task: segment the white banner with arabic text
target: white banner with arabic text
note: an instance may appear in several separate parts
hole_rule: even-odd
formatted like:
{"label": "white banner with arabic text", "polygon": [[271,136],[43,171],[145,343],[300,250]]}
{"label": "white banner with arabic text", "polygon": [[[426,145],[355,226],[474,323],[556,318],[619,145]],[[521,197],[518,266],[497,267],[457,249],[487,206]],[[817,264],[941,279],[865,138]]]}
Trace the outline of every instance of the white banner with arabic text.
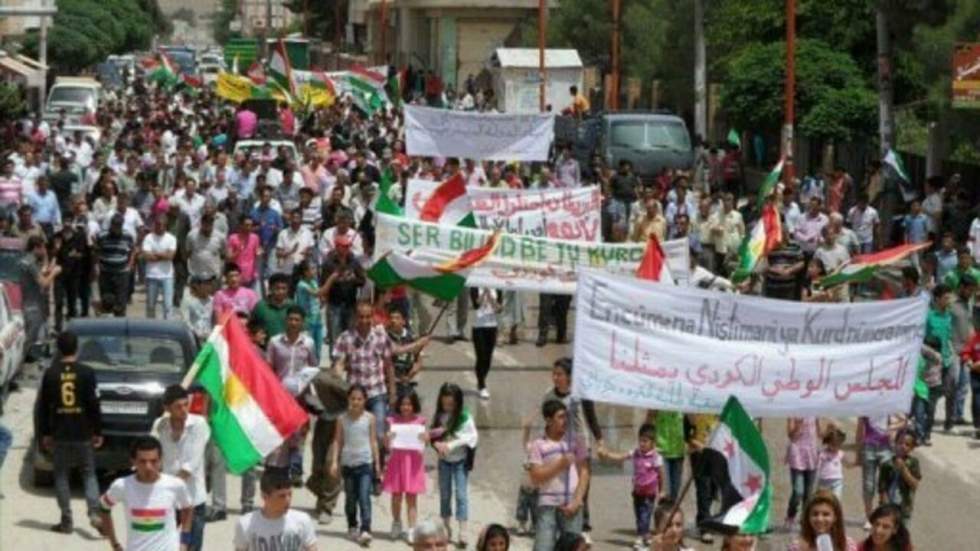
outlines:
{"label": "white banner with arabic text", "polygon": [[[598,186],[568,189],[522,190],[468,186],[467,192],[478,227],[488,230],[500,229],[504,232],[557,239],[576,240],[597,242],[601,240],[601,195]],[[404,213],[407,218],[417,218],[422,207],[441,183],[428,180],[409,179]]]}
{"label": "white banner with arabic text", "polygon": [[907,412],[910,407],[928,302],[920,298],[848,304],[802,303],[664,285],[584,268],[580,271],[576,299],[575,374],[572,393],[582,398],[637,407],[695,412],[719,412],[729,396],[736,395],[753,417],[827,416],[842,417]]}
{"label": "white banner with arabic text", "polygon": [[406,105],[404,110],[407,154],[413,156],[452,157],[481,160],[524,161],[546,161],[554,135],[554,116],[550,114],[512,114],[471,112]]}

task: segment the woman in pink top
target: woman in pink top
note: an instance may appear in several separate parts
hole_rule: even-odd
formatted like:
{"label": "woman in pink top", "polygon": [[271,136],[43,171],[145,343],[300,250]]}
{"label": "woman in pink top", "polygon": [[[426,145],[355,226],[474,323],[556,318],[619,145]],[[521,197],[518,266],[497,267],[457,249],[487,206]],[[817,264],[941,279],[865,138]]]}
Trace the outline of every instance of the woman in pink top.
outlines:
{"label": "woman in pink top", "polygon": [[229,236],[227,246],[227,256],[228,260],[238,265],[240,271],[241,285],[248,287],[252,287],[256,281],[256,259],[261,253],[259,238],[252,230],[253,222],[251,218],[244,216],[239,225],[238,232]]}
{"label": "woman in pink top", "polygon": [[786,519],[786,525],[791,526],[795,524],[795,518],[801,501],[805,503],[809,498],[813,485],[818,464],[819,448],[819,422],[814,416],[804,418],[788,418],[787,423],[787,432],[789,440],[785,461],[790,468],[791,482],[791,494],[789,500]]}

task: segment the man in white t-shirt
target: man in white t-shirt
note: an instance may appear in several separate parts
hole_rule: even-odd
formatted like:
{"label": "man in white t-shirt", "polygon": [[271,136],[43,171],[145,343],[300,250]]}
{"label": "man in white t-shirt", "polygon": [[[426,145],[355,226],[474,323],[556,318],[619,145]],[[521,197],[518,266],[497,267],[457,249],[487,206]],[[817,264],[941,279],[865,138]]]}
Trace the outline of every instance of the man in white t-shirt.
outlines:
{"label": "man in white t-shirt", "polygon": [[235,551],[260,551],[274,549],[284,551],[316,551],[316,532],[312,521],[306,513],[290,509],[292,493],[290,479],[280,472],[266,471],[261,478],[260,487],[263,499],[263,505],[261,509],[242,516],[236,525],[233,543]]}
{"label": "man in white t-shirt", "polygon": [[310,229],[302,225],[302,211],[298,207],[289,212],[289,226],[281,230],[278,235],[276,244],[274,273],[283,273],[291,275],[295,265],[310,258],[316,244],[315,239]]}
{"label": "man in white t-shirt", "polygon": [[863,193],[858,196],[855,206],[851,208],[848,214],[848,222],[857,235],[859,241],[862,254],[867,254],[874,251],[879,231],[880,222],[878,214],[876,210],[868,204],[868,196]]}
{"label": "man in white t-shirt", "polygon": [[174,291],[174,267],[173,260],[176,254],[177,242],[175,236],[166,231],[166,218],[162,215],[157,215],[153,221],[153,231],[145,236],[142,242],[142,257],[146,262],[146,283],[147,291],[146,316],[151,319],[155,318],[155,306],[158,298],[162,295],[163,305],[163,319],[171,319]]}
{"label": "man in white t-shirt", "polygon": [[[190,399],[187,390],[177,383],[166,388],[161,399],[166,414],[155,421],[150,433],[159,439],[162,447],[162,469],[164,473],[174,476],[185,482],[192,504],[191,540],[188,544],[188,551],[200,551],[203,545],[203,536],[206,512],[207,491],[205,479],[205,454],[211,432],[207,422],[202,416],[189,413]],[[158,361],[151,355],[150,362]]]}
{"label": "man in white t-shirt", "polygon": [[[161,473],[162,448],[160,442],[152,436],[138,437],[131,447],[130,455],[135,473],[115,480],[101,498],[102,530],[114,551],[186,551],[191,538],[191,497],[185,483],[179,478]],[[126,506],[127,540],[124,548],[117,540],[111,516],[111,507],[120,502]],[[177,514],[179,510],[180,531],[178,534]]]}

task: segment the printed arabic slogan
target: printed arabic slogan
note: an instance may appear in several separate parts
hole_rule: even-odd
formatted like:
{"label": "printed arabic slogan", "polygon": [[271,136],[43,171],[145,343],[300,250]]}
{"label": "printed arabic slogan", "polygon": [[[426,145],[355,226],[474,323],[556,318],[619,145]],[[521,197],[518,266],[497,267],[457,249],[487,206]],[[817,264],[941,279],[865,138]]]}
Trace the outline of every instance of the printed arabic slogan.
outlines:
{"label": "printed arabic slogan", "polygon": [[[483,262],[470,273],[467,279],[467,286],[564,294],[575,294],[577,271],[583,267],[592,267],[615,272],[633,273],[645,252],[645,244],[609,244],[541,238],[504,233],[491,258]],[[437,224],[379,213],[376,228],[376,259],[389,251],[412,254],[416,259],[435,262],[450,260],[463,252],[477,247],[488,239],[492,231]],[[688,281],[690,264],[687,240],[682,239],[663,242],[671,273],[679,283]]]}
{"label": "printed arabic slogan", "polygon": [[[600,216],[601,196],[598,186],[572,189],[518,190],[468,187],[467,192],[478,227],[487,230],[500,230],[511,233],[558,239],[598,242],[601,238],[601,223]],[[405,216],[409,218],[417,218],[422,206],[441,183],[411,178],[408,183]]]}
{"label": "printed arabic slogan", "polygon": [[798,303],[672,286],[586,269],[579,272],[576,327],[574,395],[592,400],[644,408],[718,413],[730,395],[736,395],[753,417],[880,415],[907,411],[911,401],[928,302],[921,298],[849,304]]}
{"label": "printed arabic slogan", "polygon": [[467,112],[406,105],[404,109],[407,153],[412,156],[455,157],[478,160],[529,161],[546,161],[551,144],[554,138],[554,116],[550,114],[533,114],[527,115]]}

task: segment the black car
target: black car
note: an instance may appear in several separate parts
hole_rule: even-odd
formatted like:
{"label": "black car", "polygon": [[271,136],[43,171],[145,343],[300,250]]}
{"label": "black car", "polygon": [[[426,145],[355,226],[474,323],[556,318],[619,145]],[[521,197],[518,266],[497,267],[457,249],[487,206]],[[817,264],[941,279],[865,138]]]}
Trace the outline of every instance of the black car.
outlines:
{"label": "black car", "polygon": [[[180,383],[197,355],[198,346],[191,330],[185,322],[122,318],[90,318],[70,320],[65,329],[78,335],[79,345],[78,361],[94,368],[97,380],[102,412],[104,444],[96,453],[96,467],[102,473],[112,473],[130,468],[128,453],[130,442],[136,437],[147,434],[163,410],[161,399],[164,390],[168,385]],[[33,470],[35,485],[48,485],[52,480],[52,466],[49,453],[34,453]],[[56,350],[51,365],[60,360]],[[35,429],[37,414],[35,409]]]}

